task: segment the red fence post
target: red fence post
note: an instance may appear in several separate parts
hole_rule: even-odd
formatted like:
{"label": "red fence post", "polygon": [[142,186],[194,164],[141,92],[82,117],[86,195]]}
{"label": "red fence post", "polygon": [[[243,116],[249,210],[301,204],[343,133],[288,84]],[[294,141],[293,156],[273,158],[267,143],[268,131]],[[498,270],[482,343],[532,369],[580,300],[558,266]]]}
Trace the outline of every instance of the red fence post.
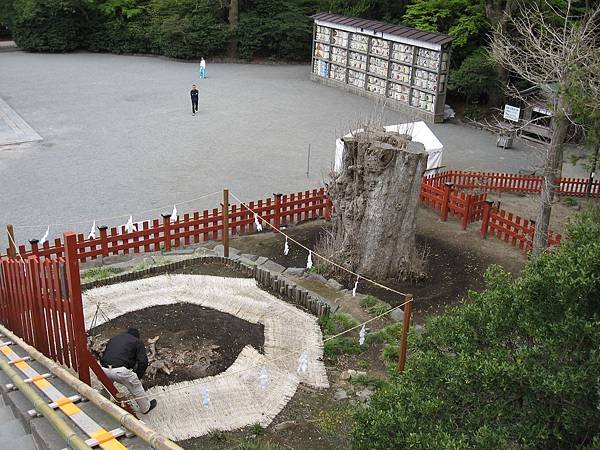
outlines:
{"label": "red fence post", "polygon": [[108,255],[108,250],[107,231],[108,227],[105,225],[98,227],[100,234],[100,241],[101,251],[102,257],[107,257]]}
{"label": "red fence post", "polygon": [[39,250],[38,246],[39,242],[39,240],[37,239],[30,239],[29,242],[31,246],[31,254],[33,255],[37,255]]}
{"label": "red fence post", "polygon": [[229,191],[226,187],[223,191],[222,219],[222,232],[223,252],[223,256],[227,259],[229,256],[229,196]]}
{"label": "red fence post", "polygon": [[481,234],[483,238],[486,238],[488,233],[489,223],[493,203],[495,203],[491,200],[486,200],[484,206],[483,213],[481,230]]}
{"label": "red fence post", "polygon": [[171,245],[170,226],[170,222],[171,214],[162,214],[163,222],[163,239],[165,246],[165,251],[167,252],[171,250]]}
{"label": "red fence post", "polygon": [[473,200],[473,195],[471,194],[467,194],[466,198],[465,211],[464,216],[462,222],[462,230],[466,230],[467,226],[470,222],[470,218],[472,210]]}
{"label": "red fence post", "polygon": [[332,210],[332,203],[330,197],[325,193],[324,192],[325,210],[325,218],[326,222],[331,220]]}
{"label": "red fence post", "polygon": [[39,265],[38,259],[34,256],[29,256],[27,262],[27,268],[29,277],[29,286],[32,303],[32,319],[34,328],[33,332],[34,336],[35,346],[39,351],[46,355],[49,355],[48,344],[47,331],[44,320],[44,311],[41,297]]}
{"label": "red fence post", "polygon": [[75,347],[77,355],[77,369],[80,380],[90,385],[90,379],[87,342],[82,302],[82,297],[80,281],[79,260],[77,252],[77,245],[76,234],[72,232],[66,232],[64,235],[64,249],[68,291],[68,301],[70,302],[71,308],[73,330],[75,341]]}
{"label": "red fence post", "polygon": [[281,200],[282,194],[278,193],[274,193],[274,206],[273,227],[277,230],[281,229],[280,228],[281,220]]}
{"label": "red fence post", "polygon": [[440,214],[441,221],[445,222],[447,219],[448,211],[449,207],[450,199],[451,188],[453,187],[454,183],[450,182],[444,182],[443,193],[441,209],[441,216]]}

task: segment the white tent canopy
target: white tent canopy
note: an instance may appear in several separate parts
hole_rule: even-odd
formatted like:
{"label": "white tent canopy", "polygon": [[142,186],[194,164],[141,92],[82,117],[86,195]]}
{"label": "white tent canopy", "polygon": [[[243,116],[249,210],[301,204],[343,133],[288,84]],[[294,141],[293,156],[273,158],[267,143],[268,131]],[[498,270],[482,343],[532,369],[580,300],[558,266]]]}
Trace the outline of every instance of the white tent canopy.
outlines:
{"label": "white tent canopy", "polygon": [[[392,131],[410,135],[415,142],[419,142],[423,144],[428,155],[427,169],[433,169],[441,166],[442,160],[443,148],[442,144],[426,124],[422,121],[393,125],[389,125],[384,127],[386,131]],[[344,147],[341,137],[336,140],[336,147],[334,171],[337,172],[341,169]],[[356,130],[343,137],[351,137],[353,133],[359,132],[363,130]]]}

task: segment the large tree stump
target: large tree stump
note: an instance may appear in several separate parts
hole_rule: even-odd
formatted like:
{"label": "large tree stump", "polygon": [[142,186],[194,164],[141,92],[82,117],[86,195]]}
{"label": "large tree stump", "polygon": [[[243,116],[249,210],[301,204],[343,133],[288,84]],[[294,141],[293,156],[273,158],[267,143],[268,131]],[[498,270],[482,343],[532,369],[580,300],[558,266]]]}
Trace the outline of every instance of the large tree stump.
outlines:
{"label": "large tree stump", "polygon": [[413,142],[410,136],[381,131],[368,130],[356,134],[350,138],[344,138],[344,151],[341,171],[333,176],[327,190],[335,209],[333,217],[333,242],[330,248],[335,261],[361,274],[378,280],[395,279],[405,279],[414,275],[421,276],[423,269],[423,257],[418,254],[415,241],[416,223],[416,214],[419,203],[422,178],[427,165],[427,155],[422,144]]}

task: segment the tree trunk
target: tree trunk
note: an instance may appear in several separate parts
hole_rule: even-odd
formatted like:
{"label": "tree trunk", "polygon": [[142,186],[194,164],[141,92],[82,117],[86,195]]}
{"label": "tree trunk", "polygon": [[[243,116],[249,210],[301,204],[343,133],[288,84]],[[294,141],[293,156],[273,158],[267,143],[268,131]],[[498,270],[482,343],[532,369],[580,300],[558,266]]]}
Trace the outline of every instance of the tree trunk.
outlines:
{"label": "tree trunk", "polygon": [[[491,25],[492,29],[495,29],[499,27],[502,34],[506,34],[507,30],[509,17],[513,6],[513,0],[486,0],[485,5],[486,16]],[[508,81],[508,72],[505,67],[499,64],[496,64],[496,69],[499,83],[501,84],[503,88],[506,88]],[[493,104],[499,104],[501,99],[500,97],[491,99]]]}
{"label": "tree trunk", "polygon": [[228,53],[228,57],[232,58],[236,58],[237,54],[237,32],[239,21],[239,0],[230,0],[228,17],[230,37],[229,36]]}
{"label": "tree trunk", "polygon": [[411,137],[382,131],[366,131],[344,139],[344,153],[341,171],[334,176],[328,190],[335,209],[333,218],[334,238],[333,259],[360,274],[379,280],[394,279],[405,279],[411,276],[422,274],[424,261],[418,257],[415,240],[416,214],[418,208],[422,177],[427,165],[427,155],[422,144],[409,141]]}
{"label": "tree trunk", "polygon": [[562,164],[563,144],[566,136],[568,125],[568,121],[564,114],[563,101],[559,98],[553,122],[551,141],[548,146],[543,175],[543,182],[540,197],[540,208],[535,225],[534,235],[532,245],[532,256],[538,256],[544,252],[548,245],[548,235],[552,204],[552,201],[558,188],[558,184],[562,170]]}

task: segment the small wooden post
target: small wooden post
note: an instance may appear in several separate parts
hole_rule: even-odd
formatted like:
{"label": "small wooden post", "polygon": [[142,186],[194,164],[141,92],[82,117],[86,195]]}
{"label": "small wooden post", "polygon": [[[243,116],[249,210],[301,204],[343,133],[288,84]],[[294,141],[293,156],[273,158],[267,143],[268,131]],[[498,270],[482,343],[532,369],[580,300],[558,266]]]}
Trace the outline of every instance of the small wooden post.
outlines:
{"label": "small wooden post", "polygon": [[442,222],[446,222],[448,213],[450,199],[451,188],[455,185],[451,182],[445,182],[443,189],[443,194],[440,217]]}
{"label": "small wooden post", "polygon": [[37,239],[32,239],[30,240],[29,240],[31,247],[31,251],[32,255],[37,255],[39,250],[38,246],[39,242],[39,240]]}
{"label": "small wooden post", "polygon": [[274,209],[273,228],[274,228],[278,230],[280,229],[281,221],[281,200],[282,194],[278,193],[274,193]]}
{"label": "small wooden post", "polygon": [[163,222],[163,240],[165,245],[165,249],[163,249],[167,252],[171,250],[171,246],[170,225],[170,221],[171,215],[170,213],[168,214],[162,214]]}
{"label": "small wooden post", "polygon": [[64,248],[69,300],[71,307],[72,321],[77,357],[77,370],[80,380],[90,385],[89,360],[82,302],[82,297],[80,281],[79,260],[77,249],[77,241],[75,232],[66,232],[64,235]]}
{"label": "small wooden post", "polygon": [[9,246],[8,248],[8,252],[7,252],[9,257],[14,258],[17,256],[16,246],[15,244],[14,229],[12,224],[8,224],[6,228],[7,228],[8,242]]}
{"label": "small wooden post", "polygon": [[222,222],[223,229],[222,230],[222,239],[224,250],[224,257],[229,258],[229,192],[226,187],[223,191]]}
{"label": "small wooden post", "polygon": [[103,257],[107,257],[108,255],[108,251],[107,232],[108,226],[104,225],[99,227],[98,228],[100,235],[100,243],[102,255]]}
{"label": "small wooden post", "polygon": [[399,356],[398,369],[401,374],[404,371],[406,359],[407,347],[407,337],[409,329],[410,322],[411,310],[413,299],[413,294],[406,294],[405,300],[402,331],[400,343]]}
{"label": "small wooden post", "polygon": [[493,200],[485,200],[482,219],[481,234],[483,238],[487,238],[489,226],[489,222],[492,210]]}

